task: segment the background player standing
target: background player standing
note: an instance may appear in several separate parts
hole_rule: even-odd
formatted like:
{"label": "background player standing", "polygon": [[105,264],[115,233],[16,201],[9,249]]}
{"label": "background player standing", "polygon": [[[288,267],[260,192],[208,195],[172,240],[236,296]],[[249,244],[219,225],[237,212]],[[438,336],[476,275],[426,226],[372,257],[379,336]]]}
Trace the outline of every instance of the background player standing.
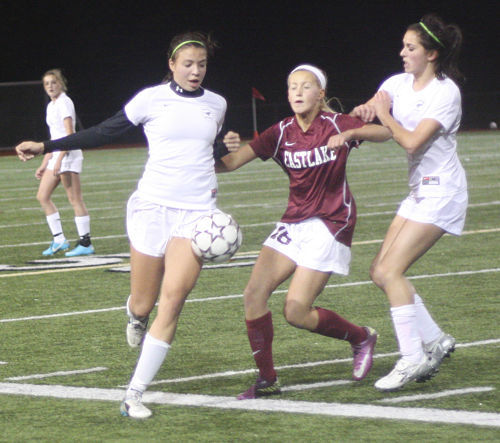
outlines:
{"label": "background player standing", "polygon": [[[83,199],[80,181],[83,159],[82,151],[77,149],[71,151],[57,150],[45,155],[40,166],[34,174],[40,181],[37,197],[45,214],[48,225],[53,237],[52,244],[41,254],[48,256],[69,249],[69,244],[64,234],[59,212],[51,197],[57,186],[62,182],[69,201],[73,208],[79,240],[75,248],[64,255],[69,256],[89,255],[94,253],[94,248],[91,243],[90,232],[90,218]],[[74,104],[66,94],[67,88],[66,80],[59,69],[53,69],[46,72],[42,78],[43,86],[50,99],[46,112],[46,121],[50,131],[51,139],[57,139],[75,132],[76,117]]]}
{"label": "background player standing", "polygon": [[[290,181],[288,206],[276,228],[264,243],[244,292],[245,316],[249,341],[259,373],[256,383],[237,398],[250,399],[280,393],[280,386],[272,359],[273,325],[268,300],[274,290],[292,275],[284,307],[284,316],[291,325],[325,336],[345,340],[351,344],[354,356],[352,377],[361,381],[371,369],[377,334],[372,328],[357,326],[331,310],[312,306],[332,274],[348,275],[351,257],[350,248],[356,220],[356,208],[346,180],[346,161],[351,150],[359,145],[358,141],[347,143],[335,151],[329,149],[329,138],[347,130],[354,140],[367,140],[382,141],[391,137],[388,130],[378,125],[366,125],[359,119],[333,112],[325,103],[326,74],[315,66],[301,65],[294,69],[288,77],[288,99],[295,116],[287,118],[269,128],[249,144],[221,158],[216,165],[217,172],[231,171],[258,157],[264,160],[272,158],[286,171]],[[240,140],[238,134],[228,133],[224,139],[227,146],[238,147]]]}

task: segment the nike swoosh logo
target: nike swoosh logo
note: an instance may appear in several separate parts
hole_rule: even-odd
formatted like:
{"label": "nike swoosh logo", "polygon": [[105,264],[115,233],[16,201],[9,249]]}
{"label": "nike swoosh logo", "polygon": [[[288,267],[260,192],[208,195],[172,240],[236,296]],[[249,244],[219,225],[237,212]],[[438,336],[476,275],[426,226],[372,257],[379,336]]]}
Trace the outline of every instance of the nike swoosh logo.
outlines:
{"label": "nike swoosh logo", "polygon": [[260,352],[262,351],[260,350],[256,350],[258,351],[253,352],[253,355],[255,355],[259,353]]}
{"label": "nike swoosh logo", "polygon": [[296,144],[295,142],[291,143],[289,142],[285,142],[285,146],[292,146]]}

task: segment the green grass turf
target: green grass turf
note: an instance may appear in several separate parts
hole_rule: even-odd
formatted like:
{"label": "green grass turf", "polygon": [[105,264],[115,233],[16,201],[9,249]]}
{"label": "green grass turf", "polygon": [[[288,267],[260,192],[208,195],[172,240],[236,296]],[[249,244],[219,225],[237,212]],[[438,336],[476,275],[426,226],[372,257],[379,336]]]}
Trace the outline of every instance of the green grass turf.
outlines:
{"label": "green grass turf", "polygon": [[[493,441],[499,438],[498,428],[458,424],[439,424],[379,419],[347,418],[277,412],[243,411],[153,404],[154,417],[142,423],[120,417],[117,402],[61,399],[0,394],[0,441],[402,441]],[[108,369],[96,372],[23,380],[18,383],[117,389],[127,384],[139,352],[128,348],[124,338],[125,314],[122,308],[129,293],[129,274],[112,272],[105,268],[0,271],[0,363],[0,383],[9,382],[6,378],[101,367]],[[438,323],[461,344],[499,339],[500,260],[498,251],[500,222],[500,139],[496,132],[473,132],[459,134],[459,153],[468,175],[470,202],[464,236],[458,238],[446,235],[408,273]],[[244,372],[229,376],[175,382],[171,380],[231,371],[248,371],[254,367],[245,328],[241,294],[251,272],[251,266],[204,270],[184,309],[172,349],[155,380],[168,381],[150,387],[152,391],[234,397],[254,381],[255,373]],[[405,155],[393,142],[379,145],[365,144],[349,158],[348,178],[357,202],[359,216],[354,240],[351,273],[348,277],[332,276],[317,305],[335,310],[356,323],[374,326],[380,334],[376,354],[396,352],[397,348],[384,295],[369,281],[368,269],[400,200],[407,194]],[[499,343],[458,348],[434,380],[424,384],[411,384],[399,393],[383,394],[373,389],[373,383],[391,369],[397,356],[377,358],[367,379],[360,383],[284,392],[280,399],[298,401],[376,405],[381,398],[432,393],[474,387],[494,387],[492,391],[399,403],[391,406],[500,413]],[[91,215],[93,242],[99,255],[129,252],[124,227],[126,201],[139,179],[147,154],[145,149],[86,150],[82,179],[85,200]],[[0,265],[23,266],[39,258],[51,239],[43,215],[35,196],[38,183],[33,176],[40,159],[23,164],[14,157],[0,157]],[[274,163],[257,160],[238,171],[220,176],[219,207],[233,215],[242,227],[245,239],[239,254],[258,251],[286,206],[287,178]],[[270,300],[275,329],[274,356],[276,366],[291,366],[278,372],[284,386],[350,379],[350,362],[317,364],[306,368],[297,365],[352,357],[348,344],[289,327],[281,316],[286,282]],[[62,216],[66,236],[75,241],[76,235],[72,211],[61,188],[53,196]],[[28,317],[73,313],[77,314],[32,320]],[[205,299],[230,295],[236,298]]]}

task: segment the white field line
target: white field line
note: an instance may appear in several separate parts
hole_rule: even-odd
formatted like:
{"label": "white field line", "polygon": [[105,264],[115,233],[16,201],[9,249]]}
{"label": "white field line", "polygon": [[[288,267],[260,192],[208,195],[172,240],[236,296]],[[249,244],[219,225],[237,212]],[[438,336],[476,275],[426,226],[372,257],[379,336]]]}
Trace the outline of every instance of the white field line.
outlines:
{"label": "white field line", "polygon": [[[213,408],[228,410],[249,410],[261,412],[281,412],[297,414],[318,415],[337,417],[347,417],[411,421],[496,427],[500,427],[500,414],[470,411],[446,410],[431,408],[402,408],[390,406],[379,406],[363,404],[350,404],[264,399],[260,399],[240,401],[232,397],[154,392],[146,391],[143,397],[144,403],[149,403],[178,406]],[[0,383],[0,393],[6,394],[67,399],[121,402],[125,393],[120,389],[108,389],[73,387],[57,385],[36,385],[9,383]]]}
{"label": "white field line", "polygon": [[[181,383],[199,380],[204,380],[236,376],[255,373],[257,369],[253,368],[254,369],[248,369],[237,371],[227,371],[216,373],[205,374],[180,378],[172,379],[155,380],[151,382],[151,385],[171,384]],[[277,366],[275,370],[296,369],[300,369],[335,364],[352,362],[352,358],[345,358],[341,359],[336,359],[286,365]],[[398,352],[390,352],[392,353],[376,354],[375,353],[374,358],[381,358],[398,355]],[[119,387],[125,387],[124,385]],[[499,338],[498,342],[500,342]]]}
{"label": "white field line", "polygon": [[[44,241],[40,242],[36,242],[12,244],[0,245],[0,248],[7,248],[26,247],[40,245],[46,245],[48,241]],[[467,231],[463,231],[461,235],[469,235],[489,233],[500,232],[500,228],[490,228],[488,229],[473,230]],[[269,222],[265,222],[240,225],[242,229],[255,227],[276,225],[276,221],[271,221]],[[352,243],[353,246],[360,245],[382,243],[383,239],[373,239],[375,240],[360,241],[356,241]],[[100,240],[107,239],[126,238],[126,234],[118,234],[114,235],[91,237],[94,239]],[[394,211],[385,211],[381,212],[376,212],[363,215],[366,216],[373,216],[385,214],[394,213]],[[258,253],[258,251],[252,251],[248,253]],[[358,215],[358,217],[363,217],[362,215]],[[449,233],[444,235],[449,236]]]}
{"label": "white field line", "polygon": [[[167,384],[171,384],[187,382],[199,380],[205,380],[217,378],[237,376],[251,373],[255,373],[256,369],[245,369],[247,370],[233,371],[227,371],[180,378],[157,380],[152,381],[151,385]],[[275,367],[278,370],[293,369],[301,369],[334,364],[348,363],[352,362],[352,357],[349,358],[326,360],[288,365],[283,365]],[[456,344],[456,348],[491,345],[500,343],[500,339],[487,339],[489,340],[484,340],[460,344]],[[392,352],[388,353],[374,354],[374,359],[398,356],[400,352]]]}
{"label": "white field line", "polygon": [[43,379],[51,377],[64,376],[68,376],[82,374],[92,373],[96,372],[105,371],[109,369],[105,367],[96,367],[92,368],[79,370],[65,371],[59,371],[50,373],[42,374],[35,374],[23,376],[11,377],[6,378],[3,380],[13,381],[17,381],[33,379]]}
{"label": "white field line", "polygon": [[[0,323],[47,319],[52,318],[99,313],[126,309],[124,305],[119,307],[115,307],[81,311],[75,311],[66,313],[52,314],[15,318],[0,319]],[[418,279],[435,278],[455,276],[473,275],[478,274],[499,272],[500,268],[493,268],[471,271],[463,271],[446,273],[432,274],[428,274],[413,276],[409,276],[408,279]],[[244,294],[233,294],[224,296],[208,297],[196,299],[187,299],[186,303],[204,302],[213,301],[220,301],[230,299],[242,298]],[[359,281],[340,284],[325,285],[325,289],[357,286],[373,284],[371,281]],[[287,289],[273,291],[273,294],[287,293]]]}
{"label": "white field line", "polygon": [[[230,211],[233,209],[243,209],[247,208],[260,207],[268,209],[285,207],[285,203],[281,197],[278,201],[267,201],[265,203],[239,204],[225,204],[223,209]],[[366,205],[359,204],[357,217],[366,217],[391,214],[395,213],[399,204],[403,198],[402,196],[397,202],[380,203],[379,206],[392,206],[392,210],[381,212],[365,213],[359,210],[364,206],[370,207]],[[98,211],[120,210],[125,212],[125,204],[117,206],[95,207],[88,207],[89,212],[94,213]],[[19,211],[41,211],[39,206],[21,207],[4,210],[3,213],[13,213]],[[472,203],[468,205],[468,208],[492,206],[500,205],[500,201],[492,201],[490,202]],[[12,228],[25,226],[27,224],[21,224],[17,225],[0,225],[0,228]],[[66,205],[58,205],[60,211],[71,210],[72,208]],[[263,190],[254,190],[250,192],[253,194],[269,192],[269,189]],[[236,195],[240,195],[240,192],[226,193],[223,196]],[[386,194],[385,197],[392,196],[400,196],[400,193]],[[124,213],[117,216],[112,216],[109,218],[124,218]],[[47,223],[42,221],[33,224],[40,225]],[[94,217],[97,219],[104,217]],[[488,189],[492,188],[489,185]]]}
{"label": "white field line", "polygon": [[[236,191],[226,191],[222,188],[232,186],[235,182],[219,182],[219,185],[223,185],[219,190],[220,197],[224,198],[230,196],[238,196],[246,194],[260,194],[269,193],[269,189],[240,190]],[[111,194],[110,190],[98,191],[91,191],[92,187],[97,183],[88,182],[84,183],[87,190],[85,193],[86,199],[96,195]],[[25,200],[33,202],[34,196],[26,196],[8,197],[0,198],[0,202],[17,201]],[[500,186],[500,184],[489,183],[485,185],[473,185],[469,186],[469,190],[486,189],[492,189]],[[349,183],[351,187],[366,185],[372,185],[375,183],[370,180],[366,181],[350,180]],[[375,184],[380,184],[401,183],[398,178],[393,180],[377,180]],[[123,192],[125,202],[133,188],[119,190],[116,192]],[[285,185],[281,188],[274,191],[279,193],[288,194],[288,189]],[[106,210],[106,207],[89,207],[89,212],[94,212],[100,210]],[[19,208],[23,210],[40,210],[40,206],[33,206],[35,207]],[[22,189],[15,189],[19,192],[26,192],[33,191],[35,188],[26,188]],[[66,205],[57,205],[62,210],[71,210],[71,207]],[[389,194],[384,197],[401,195],[401,191]],[[398,205],[400,201],[390,203],[386,203],[383,205]],[[8,213],[17,211],[17,208],[4,211]],[[367,193],[363,198],[371,197]],[[253,171],[252,175],[256,175]],[[115,183],[110,181],[110,184]],[[63,198],[61,193],[61,200]]]}
{"label": "white field line", "polygon": [[332,381],[326,382],[321,382],[309,384],[303,384],[286,386],[281,388],[282,393],[283,392],[296,391],[300,391],[313,389],[324,388],[334,386],[340,386],[355,383],[351,380],[336,380]]}
{"label": "white field line", "polygon": [[416,401],[423,400],[433,399],[457,395],[463,395],[476,393],[489,392],[495,389],[492,387],[470,387],[472,388],[467,388],[451,390],[447,390],[436,393],[428,394],[421,394],[388,398],[381,399],[375,401],[381,403],[396,403]]}
{"label": "white field line", "polygon": [[[248,374],[255,373],[256,369],[247,369],[236,371],[226,371],[217,373],[205,374],[180,378],[159,380],[152,381],[150,385],[170,384],[183,383],[200,380],[207,380],[217,378],[237,376]],[[83,370],[60,371],[44,374],[35,374],[31,375],[5,378],[4,380],[13,381],[18,381],[32,379],[42,379],[50,377],[81,374],[108,370],[104,367],[97,367]],[[350,363],[353,358],[346,358],[342,359],[337,359],[278,366],[275,368],[278,370],[291,369],[300,369],[342,363]],[[352,382],[349,380],[337,380],[333,381],[306,385],[295,385],[282,388],[284,391],[291,390],[315,389],[315,388],[347,384]],[[481,346],[500,343],[500,339],[490,339],[460,344],[456,344],[457,348],[477,346]],[[375,354],[374,359],[396,356],[400,353],[397,352],[390,352],[392,353]],[[7,362],[0,362],[6,365]],[[119,386],[123,388],[127,386]]]}

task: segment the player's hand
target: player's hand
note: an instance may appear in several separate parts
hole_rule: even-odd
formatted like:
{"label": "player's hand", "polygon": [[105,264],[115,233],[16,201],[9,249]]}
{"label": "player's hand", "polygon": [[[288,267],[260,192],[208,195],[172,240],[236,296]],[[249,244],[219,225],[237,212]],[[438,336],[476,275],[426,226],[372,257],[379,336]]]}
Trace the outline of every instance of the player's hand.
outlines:
{"label": "player's hand", "polygon": [[61,165],[61,164],[62,163],[58,162],[54,165],[53,174],[55,176],[56,176],[60,175]]}
{"label": "player's hand", "polygon": [[336,153],[343,147],[345,147],[351,139],[350,135],[350,131],[346,131],[339,134],[334,135],[329,138],[327,144],[327,148]]}
{"label": "player's hand", "polygon": [[39,180],[41,179],[44,173],[46,168],[42,166],[40,166],[35,172],[35,177]]}
{"label": "player's hand", "polygon": [[373,106],[375,110],[377,116],[379,117],[384,114],[389,113],[392,106],[392,101],[390,95],[385,91],[378,91],[375,95],[373,99]]}
{"label": "player's hand", "polygon": [[42,154],[44,150],[44,146],[42,142],[26,141],[21,143],[15,147],[16,152],[20,160],[25,161],[30,160],[37,155]]}
{"label": "player's hand", "polygon": [[366,123],[371,122],[375,119],[376,115],[375,107],[370,104],[363,104],[354,108],[349,115],[360,118],[360,119]]}
{"label": "player's hand", "polygon": [[241,145],[241,141],[240,136],[238,133],[232,131],[228,131],[225,136],[224,135],[223,141],[227,148],[229,152],[235,151],[239,149]]}

